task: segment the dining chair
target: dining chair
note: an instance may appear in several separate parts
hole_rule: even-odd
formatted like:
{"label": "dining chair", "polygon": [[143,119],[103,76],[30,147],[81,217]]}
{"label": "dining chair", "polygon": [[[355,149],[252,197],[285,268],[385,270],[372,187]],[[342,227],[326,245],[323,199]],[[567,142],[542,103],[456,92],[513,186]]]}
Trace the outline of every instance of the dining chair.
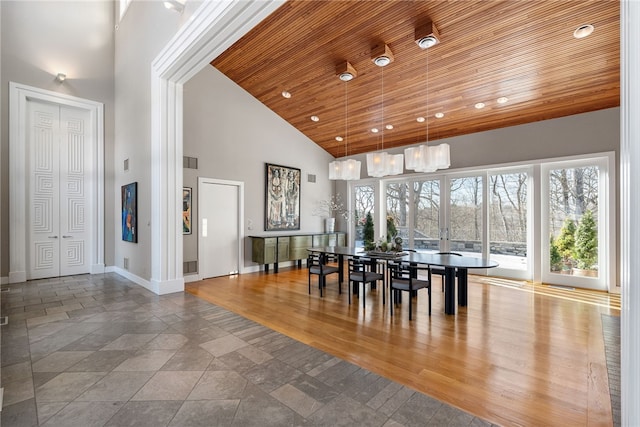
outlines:
{"label": "dining chair", "polygon": [[[430,266],[431,272],[433,274],[439,275],[441,278],[441,282],[442,292],[444,292],[444,284],[445,268],[440,266]],[[437,255],[445,255],[462,256],[462,254],[454,252],[436,252]],[[457,276],[457,271],[456,274]]]}
{"label": "dining chair", "polygon": [[[400,302],[400,291],[408,292],[409,296],[409,320],[412,320],[412,295],[417,296],[417,291],[426,288],[428,291],[428,312],[431,316],[431,269],[427,266],[419,265],[405,261],[391,261],[388,263],[389,275],[389,287],[390,313],[393,317],[393,307]],[[418,277],[422,271],[427,273],[427,279]]]}
{"label": "dining chair", "polygon": [[348,260],[349,280],[350,287],[349,292],[349,304],[351,304],[351,294],[356,293],[356,289],[362,288],[362,296],[363,308],[365,308],[365,300],[366,284],[370,282],[373,289],[377,281],[382,281],[383,285],[382,289],[383,295],[386,291],[385,280],[384,274],[377,271],[375,271],[378,265],[376,260],[360,257],[353,257]]}
{"label": "dining chair", "polygon": [[[327,265],[325,254],[321,253],[310,253],[307,258],[308,274],[308,291],[311,295],[311,275],[318,275],[318,284],[320,291],[320,296],[323,297],[323,290],[326,286],[326,277],[331,274],[338,274],[340,269],[336,266]],[[339,279],[338,282],[339,292],[341,295],[341,284]]]}

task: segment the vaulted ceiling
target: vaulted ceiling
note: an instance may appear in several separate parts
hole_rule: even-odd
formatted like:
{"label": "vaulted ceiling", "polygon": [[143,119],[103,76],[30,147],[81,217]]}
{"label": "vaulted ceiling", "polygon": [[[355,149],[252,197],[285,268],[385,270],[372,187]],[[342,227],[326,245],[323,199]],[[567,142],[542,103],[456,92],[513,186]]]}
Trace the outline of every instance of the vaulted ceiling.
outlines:
{"label": "vaulted ceiling", "polygon": [[[335,157],[425,142],[461,135],[620,106],[620,2],[607,0],[583,1],[515,0],[401,1],[289,0],[211,63],[215,67]],[[426,50],[421,50],[415,42],[415,29],[431,20],[438,30],[440,43]],[[385,67],[378,67],[371,60],[372,52],[385,44],[391,49],[395,60]],[[347,83],[339,80],[336,70],[347,61],[357,70],[357,77]],[[592,24],[596,29],[589,37],[578,39],[573,36],[574,29],[585,24]],[[479,102],[486,104],[481,110],[474,106]],[[497,103],[500,97],[508,98],[505,103]],[[426,117],[426,121],[418,122],[417,117]],[[336,136],[347,137],[337,142]],[[285,99],[283,91],[292,95]]]}

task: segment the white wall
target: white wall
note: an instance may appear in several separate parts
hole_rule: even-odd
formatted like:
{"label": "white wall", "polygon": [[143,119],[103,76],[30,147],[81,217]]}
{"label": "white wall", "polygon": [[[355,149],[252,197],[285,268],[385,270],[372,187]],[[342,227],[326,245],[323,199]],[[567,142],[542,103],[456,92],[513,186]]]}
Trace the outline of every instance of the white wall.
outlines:
{"label": "white wall", "polygon": [[[213,67],[209,66],[202,70],[184,86],[184,155],[198,158],[198,170],[185,169],[183,186],[193,187],[195,203],[193,207],[193,234],[184,236],[184,261],[197,260],[197,176],[245,182],[245,235],[268,235],[264,230],[264,185],[265,163],[273,163],[301,169],[301,211],[300,232],[319,232],[323,230],[322,218],[312,214],[317,202],[330,196],[334,187],[328,179],[328,163],[334,158]],[[251,250],[245,250],[245,265],[251,265]],[[307,182],[308,173],[316,175],[316,183]],[[250,248],[248,238],[244,248]],[[249,221],[254,225],[249,230]]]}
{"label": "white wall", "polygon": [[[151,275],[151,167],[153,156],[151,150],[151,63],[166,44],[189,18],[200,2],[190,1],[182,14],[165,8],[161,1],[132,1],[115,33],[115,123],[115,131],[113,185],[106,188],[116,202],[107,206],[106,216],[114,218],[113,229],[107,230],[106,239],[114,240],[113,265],[124,269],[124,258],[129,258],[129,272],[144,280],[149,280]],[[131,182],[138,182],[138,243],[124,242],[121,238],[120,207],[120,187]],[[129,170],[124,172],[123,162],[129,159]]]}
{"label": "white wall", "polygon": [[[112,163],[114,118],[113,75],[114,42],[113,38],[114,16],[114,3],[110,1],[0,1],[1,12],[1,96],[0,119],[2,124],[0,148],[1,152],[0,177],[0,227],[3,238],[0,247],[0,277],[8,276],[9,260],[9,241],[8,203],[9,195],[8,150],[9,143],[8,134],[8,83],[11,81],[104,103],[106,188],[112,188]],[[113,259],[113,241],[108,230],[113,229],[113,217],[106,216],[105,262],[109,265]],[[62,84],[55,82],[55,77],[58,72],[66,73],[68,79]],[[105,204],[111,207],[114,203],[113,193],[107,191]]]}

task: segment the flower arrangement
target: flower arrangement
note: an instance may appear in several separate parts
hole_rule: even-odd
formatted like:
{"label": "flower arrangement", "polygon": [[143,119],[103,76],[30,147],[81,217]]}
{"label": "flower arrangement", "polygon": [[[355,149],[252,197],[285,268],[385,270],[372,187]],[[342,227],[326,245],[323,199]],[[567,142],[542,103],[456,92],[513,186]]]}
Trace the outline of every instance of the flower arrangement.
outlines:
{"label": "flower arrangement", "polygon": [[344,204],[339,194],[338,195],[332,196],[330,198],[318,201],[313,213],[314,216],[318,216],[326,218],[334,217],[339,216],[348,221],[350,217],[349,211],[344,207]]}

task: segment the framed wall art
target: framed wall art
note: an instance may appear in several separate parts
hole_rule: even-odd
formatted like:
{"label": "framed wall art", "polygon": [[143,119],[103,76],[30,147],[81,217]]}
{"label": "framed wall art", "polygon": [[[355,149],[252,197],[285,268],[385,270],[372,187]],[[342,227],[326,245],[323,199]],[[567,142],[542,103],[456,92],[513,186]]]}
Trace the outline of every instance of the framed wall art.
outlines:
{"label": "framed wall art", "polygon": [[188,187],[183,187],[183,203],[182,214],[183,234],[192,234],[192,188]]}
{"label": "framed wall art", "polygon": [[265,231],[288,230],[300,230],[300,188],[301,174],[300,169],[267,163],[265,175]]}
{"label": "framed wall art", "polygon": [[121,186],[122,214],[122,240],[135,243],[138,243],[137,222],[137,182],[136,182]]}

